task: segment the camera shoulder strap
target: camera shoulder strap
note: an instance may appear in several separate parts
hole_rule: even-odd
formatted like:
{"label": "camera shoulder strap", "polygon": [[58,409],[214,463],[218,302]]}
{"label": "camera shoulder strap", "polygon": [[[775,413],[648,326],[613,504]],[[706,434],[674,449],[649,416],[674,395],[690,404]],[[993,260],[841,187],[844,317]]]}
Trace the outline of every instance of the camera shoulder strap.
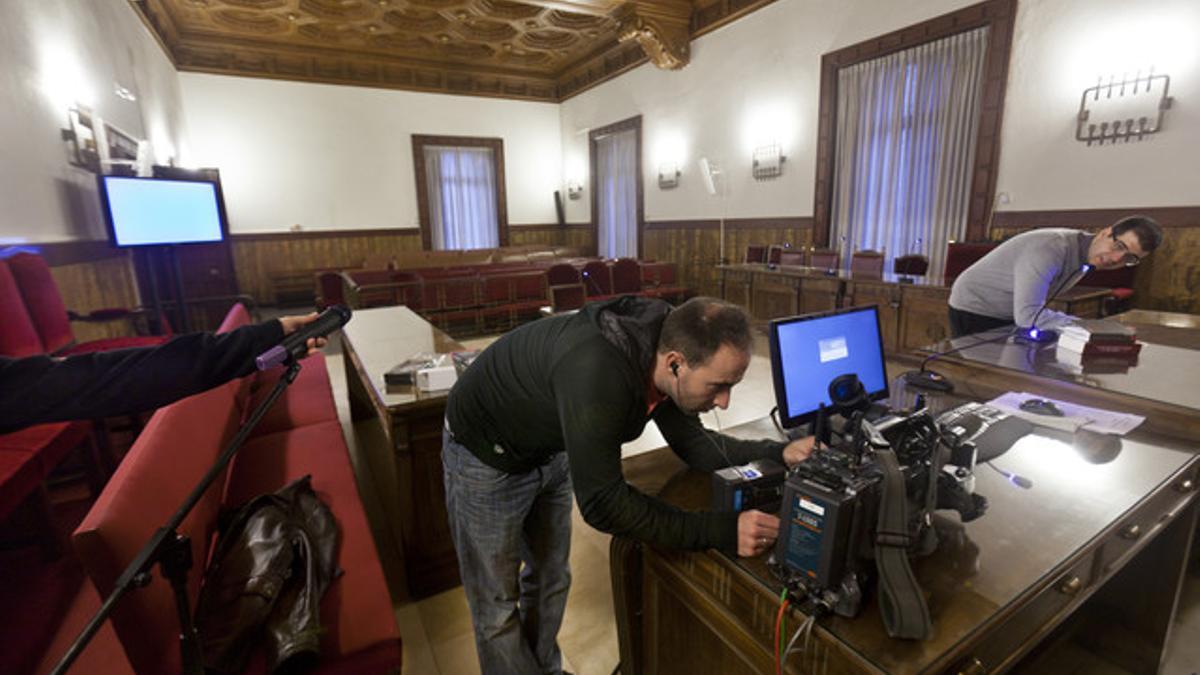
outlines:
{"label": "camera shoulder strap", "polygon": [[876,535],[875,555],[879,581],[879,602],[882,620],[889,636],[893,638],[928,639],[933,631],[927,604],[911,568],[908,553],[910,538],[908,531],[907,502],[903,475],[894,451],[890,449],[877,449],[875,453],[878,464],[883,471],[883,476]]}

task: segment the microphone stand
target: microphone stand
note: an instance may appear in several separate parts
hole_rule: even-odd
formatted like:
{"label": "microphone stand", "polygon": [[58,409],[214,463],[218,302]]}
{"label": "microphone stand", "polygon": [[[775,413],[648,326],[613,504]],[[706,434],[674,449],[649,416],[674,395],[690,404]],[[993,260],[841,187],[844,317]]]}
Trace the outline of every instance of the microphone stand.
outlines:
{"label": "microphone stand", "polygon": [[214,464],[201,479],[179,508],[164,525],[158,528],[118,578],[112,591],[52,671],[52,675],[61,675],[67,671],[112,612],[117,604],[131,589],[144,587],[151,582],[151,569],[157,561],[173,589],[180,626],[180,641],[182,672],[186,675],[203,675],[204,670],[199,636],[194,625],[187,593],[187,575],[193,563],[189,538],[176,531],[216,478],[221,475],[246,439],[270,407],[294,380],[301,369],[299,360],[293,360],[268,396],[256,408]]}
{"label": "microphone stand", "polygon": [[1043,304],[1035,314],[1029,327],[1020,331],[1016,337],[1018,342],[1026,344],[1031,343],[1037,344],[1055,342],[1058,337],[1058,332],[1054,330],[1041,330],[1037,328],[1037,320],[1049,305],[1053,301],[1079,278],[1086,274],[1093,268],[1090,264],[1084,263],[1081,268],[1065,279]]}

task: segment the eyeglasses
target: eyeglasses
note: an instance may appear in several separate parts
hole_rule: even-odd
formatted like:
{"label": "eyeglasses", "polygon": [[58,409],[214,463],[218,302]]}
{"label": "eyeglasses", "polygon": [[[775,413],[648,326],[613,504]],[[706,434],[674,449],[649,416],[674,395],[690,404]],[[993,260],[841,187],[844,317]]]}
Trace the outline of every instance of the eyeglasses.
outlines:
{"label": "eyeglasses", "polygon": [[1114,246],[1118,252],[1122,253],[1121,263],[1127,267],[1137,266],[1141,261],[1139,256],[1131,252],[1128,246],[1124,241],[1120,240],[1115,233],[1110,232],[1110,236],[1114,242]]}

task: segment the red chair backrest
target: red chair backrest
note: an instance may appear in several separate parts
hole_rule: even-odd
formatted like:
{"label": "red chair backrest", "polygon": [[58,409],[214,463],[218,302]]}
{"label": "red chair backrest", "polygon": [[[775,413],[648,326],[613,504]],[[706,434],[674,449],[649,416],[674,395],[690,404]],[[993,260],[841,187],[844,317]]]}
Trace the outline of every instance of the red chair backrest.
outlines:
{"label": "red chair backrest", "polygon": [[621,258],[614,262],[611,269],[612,281],[612,293],[619,294],[639,293],[642,289],[641,266],[637,260],[632,258]]}
{"label": "red chair backrest", "polygon": [[20,253],[7,260],[22,295],[30,317],[39,335],[45,351],[53,353],[70,345],[75,341],[66,308],[48,265],[40,255],[28,253]]}
{"label": "red chair backrest", "polygon": [[782,251],[779,257],[778,264],[790,266],[804,266],[804,253],[801,251],[788,250],[790,251]]}
{"label": "red chair backrest", "polygon": [[916,254],[910,254],[899,257],[895,259],[893,268],[895,273],[905,275],[912,275],[917,276],[924,275],[928,271],[929,263],[928,258],[922,255]]}
{"label": "red chair backrest", "polygon": [[767,259],[767,247],[763,245],[754,245],[752,244],[747,246],[744,259],[744,263],[764,263]]}
{"label": "red chair backrest", "polygon": [[346,305],[343,287],[343,278],[340,272],[334,271],[317,272],[318,300],[318,309],[322,310],[331,305],[337,304]]}
{"label": "red chair backrest", "polygon": [[1084,276],[1079,282],[1080,286],[1108,288],[1133,288],[1135,279],[1136,267],[1122,267],[1117,269],[1105,270],[1093,269]]}
{"label": "red chair backrest", "polygon": [[581,273],[586,287],[586,291],[589,296],[608,295],[612,293],[612,282],[611,273],[607,264],[602,261],[591,261],[585,264]]}
{"label": "red chair backrest", "polygon": [[555,285],[577,283],[581,282],[580,271],[576,267],[568,263],[557,263],[547,268],[546,273],[547,281],[549,285]]}
{"label": "red chair backrest", "polygon": [[815,268],[828,269],[840,269],[840,256],[838,251],[832,250],[813,250],[810,255],[810,266]]}
{"label": "red chair backrest", "polygon": [[767,257],[767,264],[776,265],[780,264],[781,256],[784,251],[784,247],[779,245],[773,245],[769,247]]}
{"label": "red chair backrest", "polygon": [[[117,578],[159,526],[166,522],[212,465],[236,430],[240,412],[233,400],[235,381],[158,409],[135,442],[72,537],[79,560],[102,598],[113,591]],[[181,671],[178,641],[179,628],[172,591],[156,565],[150,584],[125,595],[110,618],[133,668],[137,673],[176,673]],[[189,575],[188,596],[194,609],[210,542],[216,525],[226,474],[222,472],[202,497],[177,531],[189,537],[195,566]]]}
{"label": "red chair backrest", "polygon": [[19,288],[10,268],[7,260],[0,260],[0,354],[13,357],[22,357],[40,354],[45,352],[41,339],[26,306]]}
{"label": "red chair backrest", "polygon": [[851,271],[858,274],[882,275],[884,264],[884,256],[882,252],[874,251],[859,251],[852,254],[851,265]]}
{"label": "red chair backrest", "polygon": [[943,281],[945,285],[951,285],[956,277],[977,261],[983,257],[998,244],[994,242],[970,243],[952,242],[948,244]]}

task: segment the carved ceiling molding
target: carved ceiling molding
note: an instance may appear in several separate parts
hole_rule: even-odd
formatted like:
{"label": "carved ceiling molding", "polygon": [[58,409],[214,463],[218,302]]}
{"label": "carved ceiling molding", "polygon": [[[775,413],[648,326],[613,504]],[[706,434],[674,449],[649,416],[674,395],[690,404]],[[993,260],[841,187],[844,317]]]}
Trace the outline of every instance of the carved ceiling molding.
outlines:
{"label": "carved ceiling molding", "polygon": [[179,70],[231,75],[554,102],[559,102],[648,61],[668,70],[684,67],[690,58],[690,40],[775,0],[420,0],[129,0]]}

